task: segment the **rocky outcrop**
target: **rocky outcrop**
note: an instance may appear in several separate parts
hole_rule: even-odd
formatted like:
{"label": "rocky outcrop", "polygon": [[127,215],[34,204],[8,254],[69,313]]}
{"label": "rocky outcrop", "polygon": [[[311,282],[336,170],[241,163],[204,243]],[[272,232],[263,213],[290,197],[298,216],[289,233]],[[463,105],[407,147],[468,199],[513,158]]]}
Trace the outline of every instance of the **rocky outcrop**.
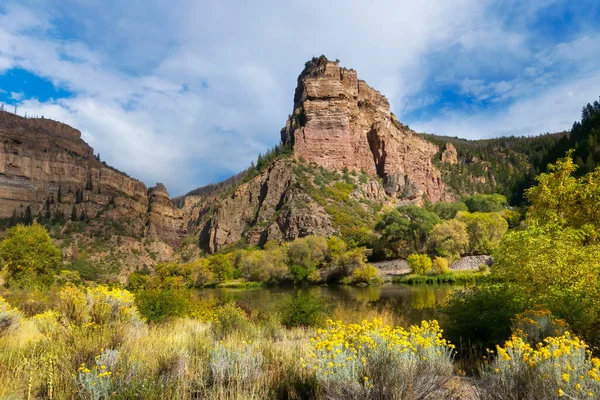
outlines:
{"label": "rocky outcrop", "polygon": [[421,138],[407,127],[401,124],[391,112],[388,100],[380,93],[358,78],[356,71],[339,67],[339,63],[321,57],[309,63],[299,77],[294,99],[294,110],[281,133],[282,142],[293,146],[294,157],[334,170],[348,169],[353,170],[362,170],[371,175],[382,177],[387,195],[401,199],[418,201],[424,196],[434,202],[446,199],[450,196],[441,178],[440,171],[432,164],[432,158],[439,150],[437,146]]}
{"label": "rocky outcrop", "polygon": [[452,143],[446,143],[445,147],[443,153],[442,151],[441,160],[442,162],[447,164],[454,165],[458,164],[459,160],[458,159],[458,153],[456,149]]}
{"label": "rocky outcrop", "polygon": [[181,240],[187,233],[187,229],[183,211],[179,208],[175,207],[165,187],[161,182],[148,190],[149,205],[148,212],[148,236],[164,242],[175,248],[179,245]]}
{"label": "rocky outcrop", "polygon": [[214,252],[243,238],[251,245],[261,245],[272,239],[286,241],[292,240],[298,237],[314,234],[327,235],[334,232],[328,215],[321,206],[305,193],[300,192],[297,185],[290,159],[276,161],[259,175],[237,187],[232,195],[210,199],[203,203],[194,213],[200,230],[200,246],[207,251]]}

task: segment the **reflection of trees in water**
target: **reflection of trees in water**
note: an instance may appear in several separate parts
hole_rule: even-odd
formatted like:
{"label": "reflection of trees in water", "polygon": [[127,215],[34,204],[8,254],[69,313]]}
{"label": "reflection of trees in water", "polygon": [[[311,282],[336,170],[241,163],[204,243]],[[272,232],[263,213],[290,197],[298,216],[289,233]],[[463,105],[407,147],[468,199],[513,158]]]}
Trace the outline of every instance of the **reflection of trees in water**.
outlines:
{"label": "reflection of trees in water", "polygon": [[424,319],[430,319],[437,318],[437,308],[456,287],[449,285],[422,285],[418,286],[390,285],[360,288],[344,286],[310,287],[302,289],[287,287],[252,289],[202,289],[197,292],[200,298],[215,300],[219,303],[235,302],[245,307],[253,309],[258,309],[266,313],[275,313],[279,304],[287,297],[292,296],[297,290],[305,290],[312,296],[319,297],[323,305],[330,309],[343,307],[350,313],[358,314],[362,312],[366,314],[375,310],[383,311],[390,310],[393,315],[409,323],[416,323]]}

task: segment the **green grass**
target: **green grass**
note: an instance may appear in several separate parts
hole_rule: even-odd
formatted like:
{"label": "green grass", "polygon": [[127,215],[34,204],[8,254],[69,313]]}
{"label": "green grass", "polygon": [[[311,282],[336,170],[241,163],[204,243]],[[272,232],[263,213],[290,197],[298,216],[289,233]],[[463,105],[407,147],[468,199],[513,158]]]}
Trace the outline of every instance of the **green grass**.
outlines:
{"label": "green grass", "polygon": [[395,277],[392,280],[393,283],[414,285],[419,284],[432,284],[455,283],[474,283],[489,282],[493,280],[489,272],[482,272],[478,271],[452,271],[446,274],[407,274]]}

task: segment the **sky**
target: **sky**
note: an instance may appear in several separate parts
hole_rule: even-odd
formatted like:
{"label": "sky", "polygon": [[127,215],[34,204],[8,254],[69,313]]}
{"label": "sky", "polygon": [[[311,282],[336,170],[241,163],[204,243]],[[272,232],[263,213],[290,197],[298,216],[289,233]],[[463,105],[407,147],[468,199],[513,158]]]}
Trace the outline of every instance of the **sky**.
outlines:
{"label": "sky", "polygon": [[138,0],[0,0],[0,103],[22,115],[41,115],[72,125],[106,162],[151,186],[162,181],[172,196],[181,195],[197,187],[223,179],[247,167],[259,154],[279,143],[279,132],[292,108],[297,77],[308,59],[323,54],[358,72],[359,77],[388,97],[394,113],[415,131],[475,139],[511,135],[530,135],[567,130],[579,117],[582,106],[600,96],[600,2],[596,0],[563,1],[559,0],[421,0],[342,0],[237,0]]}

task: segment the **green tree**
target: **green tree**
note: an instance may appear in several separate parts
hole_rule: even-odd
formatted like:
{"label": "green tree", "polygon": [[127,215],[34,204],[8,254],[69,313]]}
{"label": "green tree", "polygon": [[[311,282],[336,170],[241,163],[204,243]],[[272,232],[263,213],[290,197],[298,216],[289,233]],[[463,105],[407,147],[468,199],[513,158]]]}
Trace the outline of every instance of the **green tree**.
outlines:
{"label": "green tree", "polygon": [[503,210],[506,205],[507,207],[507,199],[505,196],[495,193],[497,194],[477,194],[472,196],[464,197],[462,200],[468,208],[469,212],[497,212]]}
{"label": "green tree", "polygon": [[0,259],[6,272],[7,282],[10,286],[23,287],[45,287],[51,285],[60,268],[62,261],[62,253],[59,248],[55,246],[45,228],[36,223],[29,226],[19,224],[7,231],[7,237],[0,244]]}
{"label": "green tree", "polygon": [[465,223],[469,238],[469,251],[473,254],[491,254],[498,246],[503,236],[508,231],[508,222],[498,213],[482,213],[478,212],[474,213],[462,212],[458,214],[457,219]]}
{"label": "green tree", "polygon": [[435,203],[432,207],[433,211],[441,218],[445,220],[449,220],[455,218],[456,214],[461,211],[468,211],[468,208],[466,204],[460,201],[458,202],[441,202]]}
{"label": "green tree", "polygon": [[441,222],[440,217],[433,212],[429,211],[424,208],[412,205],[407,206],[402,206],[384,213],[376,226],[376,230],[382,233],[382,237],[388,244],[392,244],[400,242],[404,243],[409,252],[422,252],[425,248],[428,236],[435,225]]}
{"label": "green tree", "polygon": [[455,219],[451,219],[434,226],[429,236],[429,247],[442,257],[457,258],[469,249],[469,237],[465,223]]}
{"label": "green tree", "polygon": [[209,258],[209,267],[211,271],[215,273],[220,281],[230,280],[233,279],[234,268],[229,259],[226,255],[222,254],[215,254]]}

